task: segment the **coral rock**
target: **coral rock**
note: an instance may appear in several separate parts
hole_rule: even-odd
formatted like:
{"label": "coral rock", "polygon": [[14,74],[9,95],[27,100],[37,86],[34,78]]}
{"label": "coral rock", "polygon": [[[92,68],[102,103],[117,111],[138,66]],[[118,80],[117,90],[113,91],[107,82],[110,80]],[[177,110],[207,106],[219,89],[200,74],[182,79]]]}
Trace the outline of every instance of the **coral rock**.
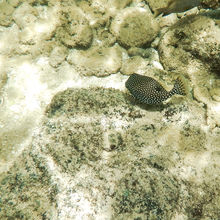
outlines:
{"label": "coral rock", "polygon": [[156,22],[153,18],[151,12],[145,9],[136,7],[130,7],[122,10],[118,12],[112,23],[111,28],[112,33],[116,36],[117,39],[120,44],[126,47],[140,47],[144,45],[148,44],[153,41],[157,34],[158,30],[158,26]]}

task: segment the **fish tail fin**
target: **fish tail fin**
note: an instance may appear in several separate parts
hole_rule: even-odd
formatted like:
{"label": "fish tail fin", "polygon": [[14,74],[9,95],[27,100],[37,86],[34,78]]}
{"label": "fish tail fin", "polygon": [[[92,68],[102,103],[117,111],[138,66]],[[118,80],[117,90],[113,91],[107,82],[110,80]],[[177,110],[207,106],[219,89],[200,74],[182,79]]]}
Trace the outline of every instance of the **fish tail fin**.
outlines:
{"label": "fish tail fin", "polygon": [[186,91],[185,87],[186,88],[184,84],[183,79],[182,80],[179,76],[175,81],[175,83],[173,88],[170,92],[170,94],[171,96],[175,94],[184,95],[186,95]]}

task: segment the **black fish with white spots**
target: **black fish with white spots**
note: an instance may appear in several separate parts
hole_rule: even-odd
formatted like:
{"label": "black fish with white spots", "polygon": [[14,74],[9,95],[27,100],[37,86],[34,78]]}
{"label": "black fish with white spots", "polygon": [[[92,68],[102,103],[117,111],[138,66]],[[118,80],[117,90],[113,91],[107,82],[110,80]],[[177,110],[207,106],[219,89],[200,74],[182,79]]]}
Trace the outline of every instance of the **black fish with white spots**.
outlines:
{"label": "black fish with white spots", "polygon": [[142,103],[153,105],[155,104],[159,104],[164,101],[168,99],[170,97],[176,94],[183,95],[185,95],[185,92],[184,87],[182,82],[178,77],[175,81],[174,87],[170,91],[166,91],[162,85],[154,79],[150,77],[141,75],[134,73],[129,77],[125,84],[126,87],[133,96],[136,99]]}

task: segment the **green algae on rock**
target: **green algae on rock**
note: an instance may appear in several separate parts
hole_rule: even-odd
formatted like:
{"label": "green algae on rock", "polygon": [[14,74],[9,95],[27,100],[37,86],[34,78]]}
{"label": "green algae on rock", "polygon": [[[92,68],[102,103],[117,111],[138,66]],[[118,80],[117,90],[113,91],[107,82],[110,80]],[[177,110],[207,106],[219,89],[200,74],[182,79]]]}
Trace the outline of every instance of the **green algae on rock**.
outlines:
{"label": "green algae on rock", "polygon": [[[113,206],[115,212],[114,219],[121,219],[133,217],[132,219],[151,219],[169,219],[173,215],[172,210],[176,209],[180,195],[180,184],[174,177],[164,174],[157,175],[157,172],[153,172],[149,169],[145,169],[140,163],[146,163],[145,159],[144,160],[136,161],[129,171],[121,179],[118,183],[118,189],[116,190],[115,199]],[[137,171],[137,167],[141,168]]]}
{"label": "green algae on rock", "polygon": [[[78,114],[85,113],[89,115],[94,115],[107,113],[111,115],[116,111],[122,111],[124,116],[129,117],[129,113],[128,108],[133,110],[137,108],[134,106],[129,106],[129,101],[124,97],[124,93],[118,90],[112,89],[106,89],[98,87],[99,88],[81,89],[68,89],[64,91],[59,92],[53,98],[50,104],[46,109],[46,113],[49,118],[53,117],[57,117],[63,114],[67,115],[69,117],[73,117]],[[120,105],[120,108],[117,106]]]}
{"label": "green algae on rock", "polygon": [[[219,207],[217,196],[219,180],[213,181],[215,177],[214,172],[209,172],[208,178],[204,171],[210,167],[206,159],[202,167],[197,167],[199,160],[201,164],[206,154],[207,136],[211,140],[209,148],[213,171],[218,172],[215,167],[218,163],[218,136],[213,133],[213,137],[196,128],[193,124],[205,124],[203,108],[194,103],[186,103],[178,105],[172,107],[174,113],[169,115],[169,121],[164,116],[168,108],[161,112],[148,110],[130,104],[123,92],[115,89],[106,89],[98,87],[86,89],[68,89],[56,94],[47,108],[41,124],[37,129],[28,148],[23,152],[8,172],[0,174],[1,197],[0,204],[0,218],[13,217],[26,218],[31,220],[43,218],[54,219],[80,218],[109,219],[139,218],[146,219],[153,219],[157,217],[161,219],[176,218],[180,216],[189,217],[202,217],[208,214],[214,219],[219,215],[216,211]],[[203,206],[205,211],[199,211],[195,208]],[[191,147],[191,141],[187,137],[191,138],[195,142]],[[85,204],[88,204],[89,210],[85,210]],[[189,169],[189,164],[197,171]],[[210,198],[208,201],[204,199],[206,195]],[[200,147],[198,153],[196,142]],[[211,191],[216,192],[212,197]],[[216,127],[216,134],[220,131]],[[181,127],[184,121],[186,126]],[[206,180],[206,185],[201,181]]]}
{"label": "green algae on rock", "polygon": [[156,21],[154,20],[150,11],[143,8],[133,7],[129,7],[120,11],[116,16],[112,22],[111,26],[111,30],[112,32],[116,37],[118,41],[122,46],[129,47],[140,47],[149,44],[153,41],[156,36],[158,32],[158,25]]}
{"label": "green algae on rock", "polygon": [[60,26],[56,29],[56,39],[61,42],[66,46],[71,48],[74,47],[79,47],[86,48],[90,46],[92,42],[93,36],[92,30],[87,19],[81,10],[75,7],[71,9],[69,8],[63,11],[61,18],[61,22]]}
{"label": "green algae on rock", "polygon": [[166,33],[162,37],[159,45],[159,49],[160,59],[162,63],[166,69],[181,69],[179,68],[195,63],[197,67],[201,66],[200,62],[206,66],[210,68],[210,70],[218,72],[218,70],[220,67],[219,50],[220,46],[220,26],[216,23],[215,19],[212,19],[206,16],[198,15],[192,15],[186,17],[182,19],[174,25],[170,27]]}
{"label": "green algae on rock", "polygon": [[[151,60],[151,51],[146,52],[145,48],[137,48],[127,51],[117,45],[116,38],[109,30],[111,23],[126,6],[137,6],[142,10],[148,9],[144,1],[116,0],[111,1],[101,0],[84,1],[29,0],[23,5],[24,1],[10,0],[10,4],[17,1],[21,7],[17,7],[16,24],[9,27],[1,27],[1,52],[0,63],[2,72],[7,73],[8,79],[0,76],[0,89],[6,100],[0,107],[0,179],[0,219],[26,219],[30,220],[43,219],[151,219],[219,219],[220,201],[220,154],[219,150],[220,136],[220,127],[211,121],[210,117],[219,122],[219,84],[215,73],[203,71],[215,63],[218,65],[215,44],[209,44],[215,51],[214,59],[199,59],[202,53],[211,51],[199,47],[202,43],[192,42],[180,31],[176,32],[178,39],[173,45],[171,41],[175,36],[167,37],[160,55],[165,69],[174,70],[172,64],[177,63],[178,74],[187,76],[195,99],[185,99],[182,103],[182,97],[173,97],[168,104],[160,108],[154,106],[132,105],[130,98],[124,91],[124,81],[126,77],[119,74],[121,67],[131,63],[130,68],[165,82],[171,88],[172,71],[151,71],[147,62],[155,62],[157,67],[163,69],[157,54]],[[94,34],[90,45],[84,38],[85,47],[78,44],[72,48],[56,38],[56,27],[65,6],[80,11]],[[211,32],[206,31],[206,22],[200,26],[199,38],[212,41],[215,31],[218,36],[217,20],[213,20]],[[182,56],[179,60],[168,51],[171,47],[177,51],[181,46],[181,41],[189,45],[187,52],[179,51]],[[158,36],[158,40],[163,38],[171,30],[165,28]],[[204,64],[205,68],[193,73],[192,66],[200,67]],[[120,90],[103,88],[99,85],[119,87]],[[100,78],[94,76],[110,75],[112,73],[118,73],[112,76]],[[124,68],[124,73],[130,74],[129,69]],[[16,94],[20,94],[18,100],[12,97]],[[44,116],[44,107],[48,102],[47,110]],[[42,123],[34,124],[41,117]],[[165,65],[166,57],[171,64]],[[157,48],[156,40],[151,46]],[[30,59],[26,59],[20,56],[28,55]],[[204,99],[204,93],[210,98]],[[142,66],[135,69],[135,64]],[[195,24],[194,33],[198,31]],[[32,87],[32,81],[36,86]]]}
{"label": "green algae on rock", "polygon": [[58,189],[56,185],[51,184],[50,174],[47,169],[45,164],[43,158],[38,155],[34,154],[28,150],[23,152],[16,161],[10,169],[10,171],[6,172],[0,174],[0,189],[1,187],[0,196],[0,219],[28,219],[32,220],[37,219],[57,219],[56,202],[56,197]]}
{"label": "green algae on rock", "polygon": [[220,58],[219,60],[220,42],[220,27],[216,19],[200,14],[202,15],[193,15],[183,18],[174,25],[170,27],[160,40],[159,49],[160,60],[166,70],[171,70],[183,74],[186,78],[191,79],[188,81],[192,91],[193,97],[200,102],[207,106],[207,123],[214,127],[219,126],[220,120],[220,115],[215,113],[219,110],[219,103],[213,100],[213,89],[217,88],[219,78]]}

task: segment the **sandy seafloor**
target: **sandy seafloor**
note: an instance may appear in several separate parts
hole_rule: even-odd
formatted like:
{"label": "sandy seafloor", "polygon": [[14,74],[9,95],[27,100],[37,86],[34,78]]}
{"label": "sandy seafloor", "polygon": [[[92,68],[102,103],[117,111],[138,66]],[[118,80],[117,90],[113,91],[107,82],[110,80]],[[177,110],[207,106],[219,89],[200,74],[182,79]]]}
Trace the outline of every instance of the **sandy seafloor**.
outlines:
{"label": "sandy seafloor", "polygon": [[[193,8],[186,12],[153,18],[153,10],[166,5],[164,1],[117,0],[65,1],[30,0],[26,1],[10,0],[1,0],[0,5],[0,219],[129,219],[216,220],[220,219],[220,15],[218,1],[208,2],[211,9],[201,8]],[[168,90],[172,89],[175,77],[182,77],[186,91],[186,96],[173,96],[160,105],[151,106],[142,104],[133,98],[125,88],[125,82],[133,72],[155,78]]]}

